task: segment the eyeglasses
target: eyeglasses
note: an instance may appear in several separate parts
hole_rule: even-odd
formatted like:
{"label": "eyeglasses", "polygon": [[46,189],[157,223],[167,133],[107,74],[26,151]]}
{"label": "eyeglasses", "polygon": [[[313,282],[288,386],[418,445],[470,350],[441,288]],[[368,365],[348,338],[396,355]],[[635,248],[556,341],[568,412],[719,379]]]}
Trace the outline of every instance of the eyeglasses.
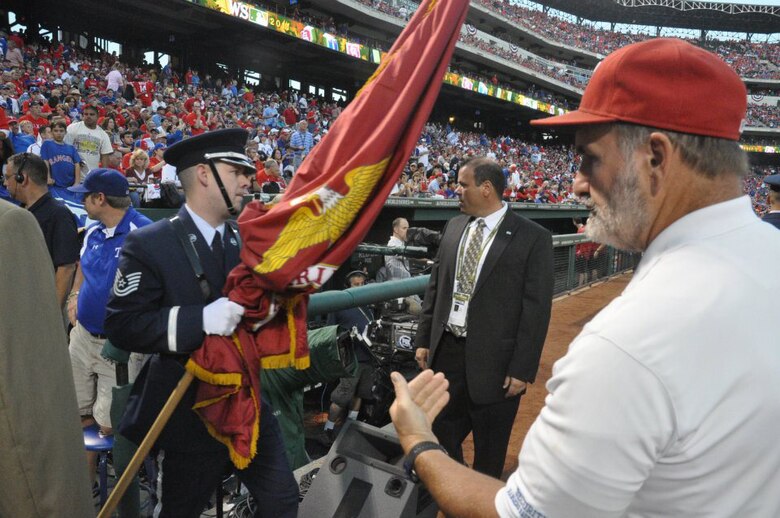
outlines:
{"label": "eyeglasses", "polygon": [[24,152],[20,161],[18,162],[18,166],[14,174],[3,174],[3,179],[6,186],[11,178],[16,179],[23,171],[30,153]]}

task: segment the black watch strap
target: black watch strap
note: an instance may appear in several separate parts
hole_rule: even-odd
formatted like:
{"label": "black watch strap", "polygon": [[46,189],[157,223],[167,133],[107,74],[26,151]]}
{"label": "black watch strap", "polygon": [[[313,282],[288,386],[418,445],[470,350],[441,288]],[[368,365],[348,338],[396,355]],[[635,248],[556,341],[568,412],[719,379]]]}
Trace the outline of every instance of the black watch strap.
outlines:
{"label": "black watch strap", "polygon": [[413,481],[417,482],[419,478],[416,473],[414,466],[416,459],[421,453],[431,450],[439,450],[448,455],[448,453],[442,445],[438,443],[430,441],[422,441],[413,446],[406,457],[405,457],[403,466],[406,473]]}

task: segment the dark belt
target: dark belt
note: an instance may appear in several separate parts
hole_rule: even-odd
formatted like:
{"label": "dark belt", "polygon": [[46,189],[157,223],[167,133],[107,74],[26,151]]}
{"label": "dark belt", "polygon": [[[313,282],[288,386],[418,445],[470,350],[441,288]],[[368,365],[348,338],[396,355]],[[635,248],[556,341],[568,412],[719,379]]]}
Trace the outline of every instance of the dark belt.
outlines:
{"label": "dark belt", "polygon": [[108,338],[107,337],[105,334],[101,334],[93,333],[88,331],[91,336],[96,339],[104,340]]}
{"label": "dark belt", "polygon": [[467,337],[463,336],[464,337],[459,337],[452,333],[452,332],[445,328],[443,334],[450,335],[451,339],[456,341],[465,343]]}

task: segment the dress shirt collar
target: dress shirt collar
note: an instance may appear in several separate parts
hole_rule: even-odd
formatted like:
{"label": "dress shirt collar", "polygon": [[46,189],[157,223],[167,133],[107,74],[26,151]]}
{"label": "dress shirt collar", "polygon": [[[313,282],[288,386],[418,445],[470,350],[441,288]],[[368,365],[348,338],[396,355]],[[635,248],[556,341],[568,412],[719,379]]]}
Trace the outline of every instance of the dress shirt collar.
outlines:
{"label": "dress shirt collar", "polygon": [[[507,204],[502,202],[501,208],[490,214],[482,218],[485,222],[487,234],[488,233],[492,232],[502,219],[508,209]],[[471,225],[476,225],[476,221],[481,218],[475,218]]]}
{"label": "dress shirt collar", "polygon": [[647,270],[652,263],[667,251],[701,240],[710,238],[716,235],[728,232],[755,222],[756,217],[752,210],[750,198],[745,195],[727,201],[708,206],[690,213],[675,221],[660,233],[650,244],[645,252],[637,271],[640,276],[643,271]]}
{"label": "dress shirt collar", "polygon": [[216,232],[219,231],[224,241],[225,236],[224,231],[225,224],[223,223],[215,228],[213,227],[197,214],[185,203],[184,207],[189,214],[197,228],[205,240],[208,247],[210,247]]}

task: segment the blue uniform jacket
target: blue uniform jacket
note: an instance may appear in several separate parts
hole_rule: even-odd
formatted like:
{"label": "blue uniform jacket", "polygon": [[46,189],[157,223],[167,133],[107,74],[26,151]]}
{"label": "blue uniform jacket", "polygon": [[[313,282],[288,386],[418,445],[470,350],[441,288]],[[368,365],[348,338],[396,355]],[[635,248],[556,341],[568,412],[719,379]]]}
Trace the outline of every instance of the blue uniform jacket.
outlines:
{"label": "blue uniform jacket", "polygon": [[[205,305],[221,296],[227,273],[239,262],[239,241],[233,229],[226,225],[225,248],[225,271],[221,271],[209,247],[183,206],[178,214],[197,252],[212,293],[209,301],[205,300],[183,248],[169,220],[160,220],[129,235],[121,252],[116,283],[108,305],[105,326],[106,334],[113,344],[128,351],[156,354],[147,362],[136,380],[124,415],[118,427],[119,432],[139,444],[184,372],[184,366],[190,353],[201,346],[204,338],[202,312]],[[178,451],[215,450],[225,447],[209,436],[204,425],[192,410],[197,382],[193,382],[156,443],[161,448]]]}

